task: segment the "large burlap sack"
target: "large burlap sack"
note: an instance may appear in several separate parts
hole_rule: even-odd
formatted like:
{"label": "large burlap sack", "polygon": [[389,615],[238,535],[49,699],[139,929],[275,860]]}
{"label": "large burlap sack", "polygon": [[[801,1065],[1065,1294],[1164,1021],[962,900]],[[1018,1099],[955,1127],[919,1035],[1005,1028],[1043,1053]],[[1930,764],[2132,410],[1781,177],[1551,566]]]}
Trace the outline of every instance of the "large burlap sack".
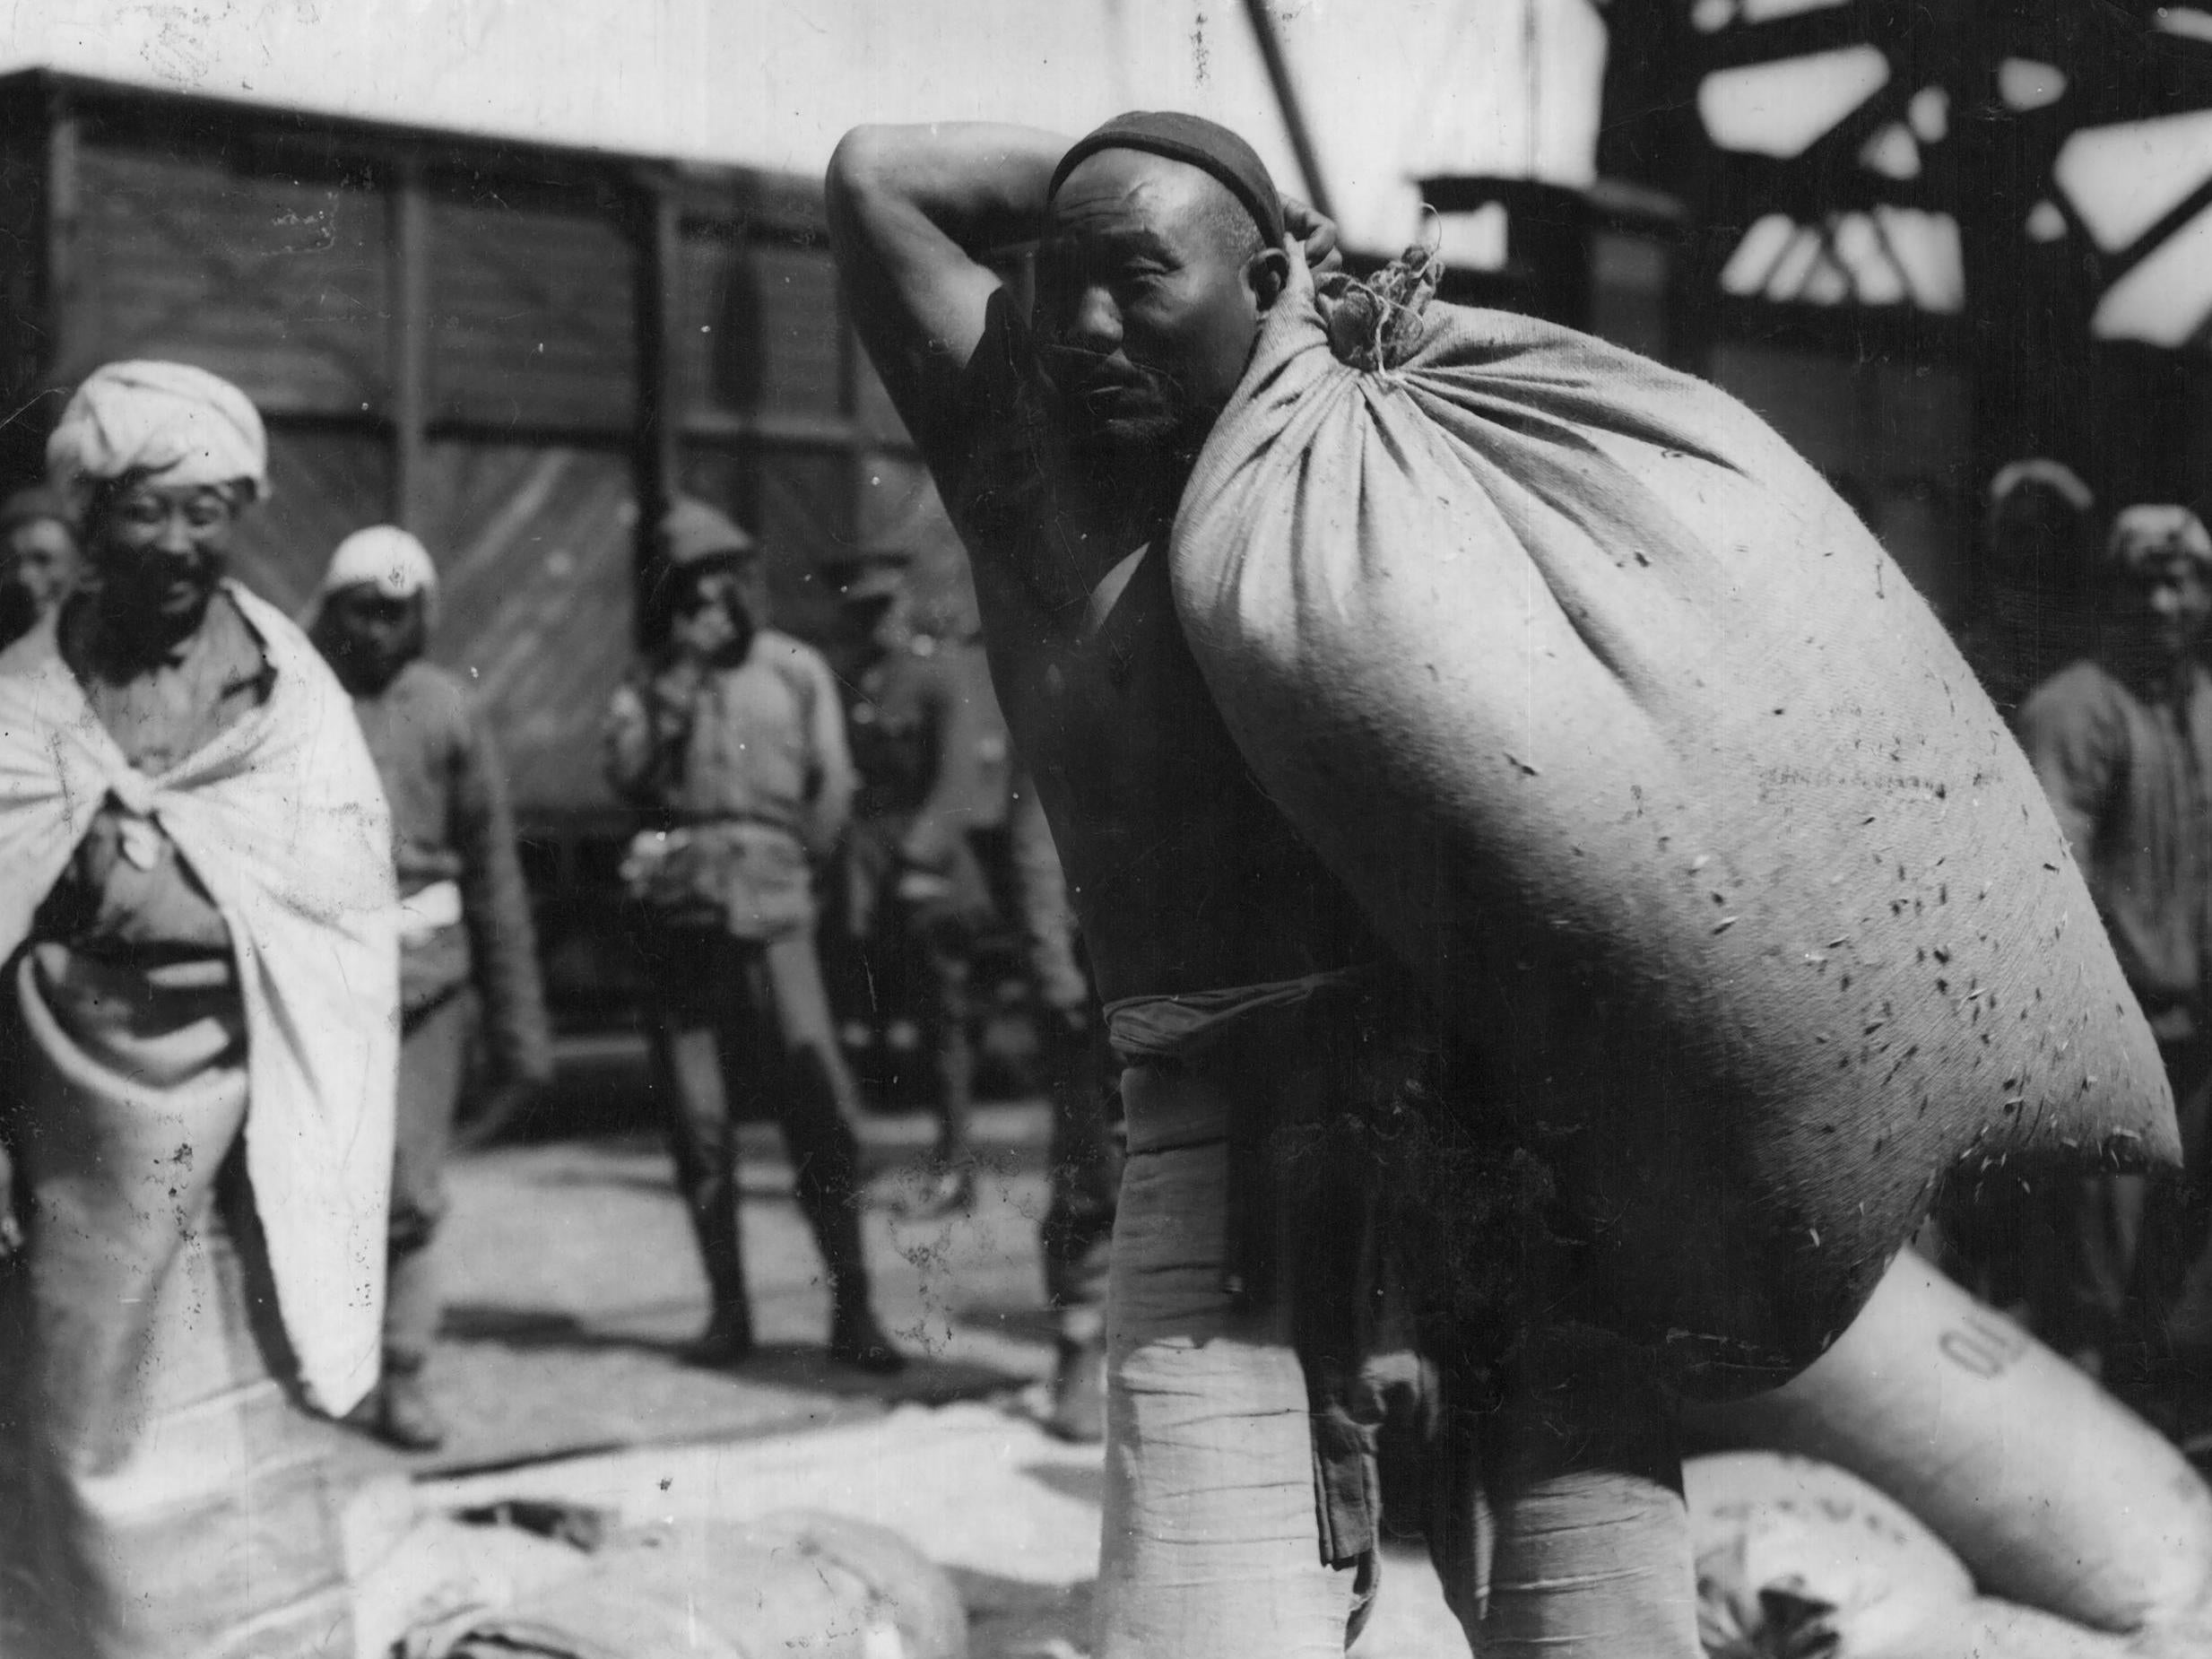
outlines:
{"label": "large burlap sack", "polygon": [[1388,369],[1340,362],[1302,265],[1200,458],[1172,534],[1175,597],[1188,640],[1245,759],[1463,1037],[1487,1047],[1486,1092],[1542,1132],[1595,1245],[1594,1316],[1665,1344],[1709,1386],[1772,1383],[1834,1340],[1960,1160],[2009,1175],[2029,1153],[2170,1162],[2178,1148],[2160,1063],[2028,766],[1926,604],[1826,482],[1755,415],[1717,389],[1589,337],[1521,317],[1437,305]]}

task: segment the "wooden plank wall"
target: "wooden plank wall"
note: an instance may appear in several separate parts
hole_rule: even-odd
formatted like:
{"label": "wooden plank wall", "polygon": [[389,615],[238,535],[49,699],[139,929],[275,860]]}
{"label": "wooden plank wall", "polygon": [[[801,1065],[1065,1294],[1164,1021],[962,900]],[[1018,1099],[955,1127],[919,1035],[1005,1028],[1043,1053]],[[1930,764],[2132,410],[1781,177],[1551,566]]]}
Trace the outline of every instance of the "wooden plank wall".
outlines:
{"label": "wooden plank wall", "polygon": [[61,404],[60,392],[43,384],[42,371],[51,346],[44,321],[48,135],[41,126],[15,114],[0,124],[0,388],[4,388],[6,421],[0,422],[0,473],[8,487],[41,471],[43,439]]}
{"label": "wooden plank wall", "polygon": [[678,265],[673,351],[680,488],[727,511],[758,537],[767,555],[776,624],[817,642],[834,643],[844,625],[832,584],[823,573],[851,560],[858,543],[855,501],[862,439],[854,421],[853,365],[832,264],[819,233],[738,221],[695,218],[685,224]]}
{"label": "wooden plank wall", "polygon": [[749,389],[755,407],[792,415],[841,417],[849,408],[844,361],[844,329],[838,305],[836,274],[826,247],[783,247],[768,241],[749,249],[750,299],[757,368]]}
{"label": "wooden plank wall", "polygon": [[382,195],[365,177],[317,178],[239,171],[210,157],[151,152],[87,142],[81,151],[73,343],[53,373],[71,384],[100,362],[128,357],[175,357],[197,363],[239,384],[269,416],[375,414],[382,411],[388,387],[386,211]]}
{"label": "wooden plank wall", "polygon": [[630,656],[631,550],[635,508],[628,455],[620,449],[444,439],[431,441],[425,452],[426,517],[419,530],[441,567],[442,595],[432,657],[456,671],[475,688],[502,750],[517,799],[536,807],[583,812],[612,804],[600,775],[598,731],[606,704]]}
{"label": "wooden plank wall", "polygon": [[636,421],[638,348],[634,321],[638,259],[636,245],[602,213],[510,206],[490,191],[466,197],[443,194],[432,200],[428,213],[429,421],[478,429],[568,430],[611,435],[629,432]]}
{"label": "wooden plank wall", "polygon": [[694,432],[716,430],[719,419],[765,413],[782,417],[839,419],[847,410],[841,316],[833,266],[825,247],[765,239],[753,225],[711,221],[685,226],[677,273],[676,405],[681,423]]}

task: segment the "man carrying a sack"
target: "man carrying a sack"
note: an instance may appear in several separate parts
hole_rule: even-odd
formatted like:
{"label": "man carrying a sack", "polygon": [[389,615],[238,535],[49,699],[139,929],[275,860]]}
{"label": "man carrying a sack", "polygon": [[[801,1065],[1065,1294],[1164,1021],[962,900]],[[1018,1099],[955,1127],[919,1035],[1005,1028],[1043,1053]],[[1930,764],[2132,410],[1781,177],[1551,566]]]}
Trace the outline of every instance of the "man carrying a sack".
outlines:
{"label": "man carrying a sack", "polygon": [[[1277,1085],[1303,1053],[1299,1022],[1343,990],[1338,971],[1372,953],[1342,894],[1251,783],[1184,646],[1167,586],[1166,531],[1194,446],[1241,373],[1257,315],[1281,287],[1286,226],[1310,235],[1315,259],[1332,248],[1333,230],[1281,202],[1250,149],[1210,124],[1165,117],[1156,136],[1197,160],[1108,146],[1062,196],[1062,212],[1095,216],[1128,270],[1061,335],[1037,343],[978,254],[1033,236],[1070,141],[1019,128],[965,126],[855,132],[841,146],[828,176],[833,235],[863,336],[926,459],[971,555],[999,699],[1052,825],[1124,1072],[1127,1145],[1108,1295],[1107,1479],[1097,1653],[1202,1656],[1340,1655],[1374,1519],[1359,1497],[1318,1506],[1308,1399],[1258,1145],[1284,1117]],[[1090,280],[1046,256],[1039,286],[1064,296]]]}
{"label": "man carrying a sack", "polygon": [[831,1358],[871,1371],[892,1373],[905,1364],[872,1314],[858,1208],[854,1087],[839,1052],[816,952],[813,864],[828,856],[844,827],[854,787],[836,684],[825,660],[803,642],[760,624],[752,540],[720,512],[685,499],[664,521],[668,643],[618,687],[607,717],[606,767],[611,785],[654,821],[634,839],[623,874],[640,913],[639,945],[649,977],[648,1031],[657,1092],[668,1105],[672,1145],[709,1282],[713,1313],[694,1351],[701,1362],[733,1366],[750,1357],[754,1341],[741,1248],[736,1124],[756,1100],[779,1123],[797,1173],[797,1196],[828,1268],[832,1290]]}
{"label": "man carrying a sack", "polygon": [[[1337,890],[1250,783],[1184,646],[1167,587],[1164,532],[1181,485],[1177,455],[1236,387],[1259,309],[1281,288],[1283,209],[1255,156],[1220,129],[1192,121],[1173,134],[1207,165],[1125,149],[1096,156],[1098,187],[1080,203],[1129,241],[1124,317],[1105,303],[1053,343],[1055,389],[1036,375],[1028,326],[978,254],[1034,235],[1069,141],[1024,129],[952,126],[848,135],[829,173],[833,235],[863,338],[928,462],[972,557],[999,699],[1050,819],[1106,1004],[1280,985],[1271,1037],[1285,1038],[1314,979],[1356,960],[1358,926]],[[1275,1229],[1239,1152],[1265,1133],[1265,1099],[1233,1099],[1234,1055],[1265,1051],[1250,1022],[1210,1018],[1201,1000],[1192,1019],[1219,1038],[1215,1064],[1180,1064],[1173,1029],[1121,1041],[1129,1145],[1112,1270],[1107,1484],[1098,1617],[1102,1655],[1340,1654],[1353,1576],[1323,1551],[1316,1513],[1306,1391],[1291,1343],[1289,1307],[1255,1261]],[[1080,278],[1045,260],[1039,283],[1063,293]]]}
{"label": "man carrying a sack", "polygon": [[[1490,1571],[1446,1570],[1482,1652],[1687,1657],[1698,1641],[1670,1389],[1772,1387],[1838,1340],[1953,1169],[2082,1143],[2121,1167],[2171,1159],[2174,1131],[2155,1054],[2102,942],[2065,923],[2088,903],[2029,771],[1940,627],[1832,490],[1765,424],[1717,390],[1588,337],[1503,314],[1425,308],[1435,274],[1412,257],[1373,282],[1320,293],[1309,269],[1334,239],[1278,194],[1248,145],[1193,117],[1123,116],[1081,140],[986,126],[859,130],[842,143],[828,177],[832,238],[860,330],[971,552],[1000,699],[1064,856],[1123,1074],[1129,1149],[1113,1273],[1100,1652],[1334,1653],[1373,1522],[1358,1476],[1361,1421],[1333,1385],[1359,1350],[1315,1303],[1314,1271],[1365,1284],[1358,1194],[1330,1208],[1270,1190],[1290,1164],[1255,1151],[1320,1144],[1340,1121],[1441,1131],[1428,1160],[1394,1159],[1453,1255],[1450,1320],[1491,1367],[1499,1448],[1443,1542]],[[1020,317],[993,265],[1037,237],[1035,321]],[[1444,1054],[1458,1114],[1405,1112]]]}

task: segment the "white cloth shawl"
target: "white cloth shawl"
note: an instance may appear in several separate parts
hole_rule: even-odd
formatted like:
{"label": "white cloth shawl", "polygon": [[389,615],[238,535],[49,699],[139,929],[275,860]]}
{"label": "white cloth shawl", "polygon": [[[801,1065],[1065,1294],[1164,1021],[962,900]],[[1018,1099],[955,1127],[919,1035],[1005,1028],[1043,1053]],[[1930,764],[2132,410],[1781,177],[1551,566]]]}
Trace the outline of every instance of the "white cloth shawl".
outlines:
{"label": "white cloth shawl", "polygon": [[208,889],[228,924],[244,999],[247,1040],[247,1165],[268,1248],[281,1315],[311,1403],[338,1415],[364,1396],[377,1375],[398,1035],[396,907],[387,803],[348,699],[312,646],[286,617],[233,584],[226,587],[265,647],[274,674],[270,698],[170,771],[152,777],[133,769],[100,722],[58,652],[50,620],[0,656],[0,960],[11,956],[107,798],[158,821]]}

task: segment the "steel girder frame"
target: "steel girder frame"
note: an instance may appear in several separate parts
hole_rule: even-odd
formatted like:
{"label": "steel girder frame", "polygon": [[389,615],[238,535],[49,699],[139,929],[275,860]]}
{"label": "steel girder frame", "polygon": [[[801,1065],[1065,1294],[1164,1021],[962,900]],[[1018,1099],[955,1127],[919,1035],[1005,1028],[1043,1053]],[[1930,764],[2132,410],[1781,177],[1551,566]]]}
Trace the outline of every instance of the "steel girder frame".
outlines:
{"label": "steel girder frame", "polygon": [[[2053,174],[2062,147],[2082,130],[2212,109],[2212,0],[1844,0],[1783,11],[1771,0],[1610,0],[1604,7],[1609,39],[1598,160],[1600,175],[1663,190],[1684,204],[1689,229],[1677,293],[1677,338],[1708,340],[1729,331],[1799,330],[1863,355],[1869,338],[1902,341],[1905,352],[1949,357],[1973,382],[1976,463],[1983,471],[2029,448],[2079,455],[2097,447],[2096,425],[2115,396],[2172,402],[2161,415],[2136,410],[2133,467],[2147,482],[2173,480],[2184,470],[2184,379],[2174,354],[2094,342],[2091,316],[2117,283],[2212,205],[2212,172],[2121,247],[2102,246]],[[1813,228],[1887,207],[1948,216],[1957,227],[1964,296],[1954,317],[1902,317],[1898,307],[1774,305],[1724,298],[1720,274],[1748,229],[1769,213]],[[1869,46],[1884,57],[1886,81],[1795,155],[1746,153],[1714,143],[1700,112],[1700,87],[1715,73]],[[1913,98],[1930,87],[1945,94],[1943,132],[1918,142],[1918,169],[1901,178],[1864,164],[1861,152],[1887,125],[1907,121]],[[2008,59],[2050,66],[2064,78],[2054,97],[2027,109],[2001,90]]]}

